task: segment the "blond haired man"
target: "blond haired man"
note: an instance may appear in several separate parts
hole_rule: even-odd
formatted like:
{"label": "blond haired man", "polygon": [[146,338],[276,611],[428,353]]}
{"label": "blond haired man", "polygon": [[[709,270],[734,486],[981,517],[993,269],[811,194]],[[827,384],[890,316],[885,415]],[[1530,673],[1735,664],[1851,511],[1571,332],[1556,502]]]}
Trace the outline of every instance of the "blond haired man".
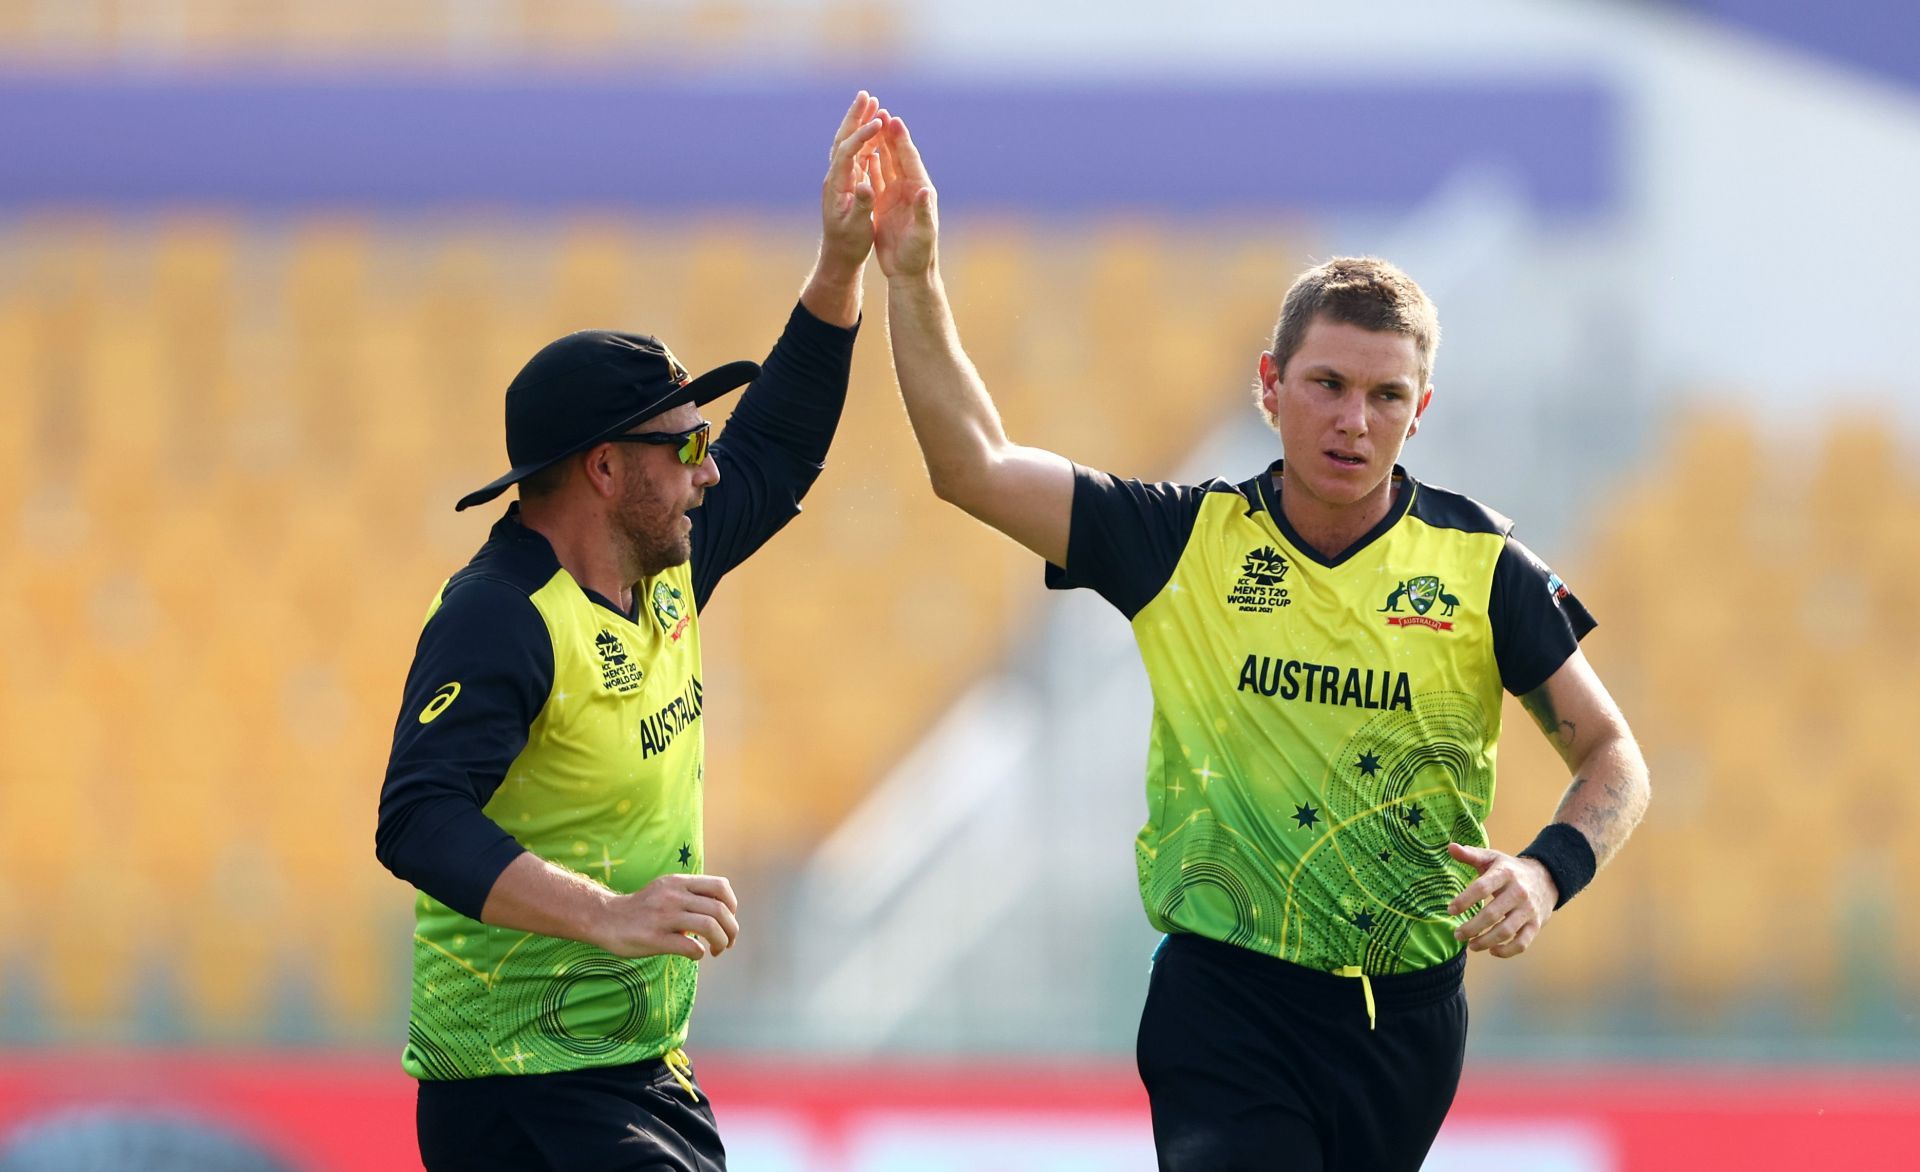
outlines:
{"label": "blond haired man", "polygon": [[[1259,356],[1257,402],[1278,433],[1284,457],[1246,480],[1187,485],[1123,480],[1011,440],[958,339],[938,270],[936,191],[903,122],[883,128],[874,217],[876,255],[888,279],[889,332],[900,388],[937,494],[1042,556],[1050,588],[1091,587],[1130,619],[1154,693],[1145,823],[1135,847],[1146,915],[1162,932],[1137,1044],[1164,1170],[1418,1169],[1445,1116],[1460,1076],[1468,1016],[1460,979],[1468,950],[1517,957],[1626,839],[1648,801],[1647,770],[1624,719],[1578,648],[1594,621],[1555,575],[1511,536],[1511,522],[1469,498],[1418,482],[1397,463],[1433,398],[1430,376],[1440,331],[1432,302],[1404,272],[1373,258],[1339,258],[1305,272],[1287,293],[1272,349]],[[1516,855],[1491,848],[1485,834],[1504,689],[1521,697],[1574,775],[1553,823]]]}

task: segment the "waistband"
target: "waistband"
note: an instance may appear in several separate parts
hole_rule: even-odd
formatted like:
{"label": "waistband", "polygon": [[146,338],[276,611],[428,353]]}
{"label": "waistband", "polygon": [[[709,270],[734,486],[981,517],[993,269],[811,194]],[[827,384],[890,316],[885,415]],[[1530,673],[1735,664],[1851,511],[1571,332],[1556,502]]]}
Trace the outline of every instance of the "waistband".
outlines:
{"label": "waistband", "polygon": [[[1263,984],[1295,1000],[1329,1011],[1351,1006],[1357,994],[1353,977],[1310,969],[1276,957],[1188,933],[1168,934],[1159,952],[1183,954],[1212,965],[1229,969],[1242,978]],[[1446,1000],[1461,988],[1467,957],[1464,950],[1446,962],[1413,972],[1369,976],[1371,991],[1381,1010],[1419,1008]]]}
{"label": "waistband", "polygon": [[618,1088],[621,1094],[637,1087],[677,1087],[698,1102],[701,1097],[690,1060],[682,1049],[676,1048],[661,1056],[606,1065],[524,1073],[512,1071],[450,1079],[419,1079],[422,1088],[432,1088],[434,1093],[456,1092],[462,1088],[496,1088],[511,1085],[543,1083],[570,1085],[600,1089]]}

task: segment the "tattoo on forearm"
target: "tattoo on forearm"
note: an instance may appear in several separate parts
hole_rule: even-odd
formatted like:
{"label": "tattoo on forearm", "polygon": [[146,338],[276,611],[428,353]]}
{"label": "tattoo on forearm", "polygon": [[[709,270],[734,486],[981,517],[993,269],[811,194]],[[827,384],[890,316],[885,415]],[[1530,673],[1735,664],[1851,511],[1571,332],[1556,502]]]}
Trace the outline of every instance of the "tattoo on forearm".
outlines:
{"label": "tattoo on forearm", "polygon": [[1571,747],[1574,742],[1577,729],[1576,722],[1559,718],[1546,686],[1542,686],[1521,697],[1521,702],[1545,734],[1559,746],[1564,748]]}
{"label": "tattoo on forearm", "polygon": [[1567,789],[1556,811],[1555,819],[1575,825],[1587,835],[1598,862],[1604,864],[1632,830],[1633,821],[1628,818],[1629,792],[1620,780],[1603,781],[1597,794],[1588,787],[1589,777],[1576,776]]}
{"label": "tattoo on forearm", "polygon": [[1645,813],[1649,797],[1646,779],[1646,768],[1629,735],[1622,729],[1618,738],[1610,738],[1604,720],[1597,726],[1600,743],[1586,747],[1576,758],[1573,753],[1576,731],[1575,722],[1560,719],[1544,685],[1520,698],[1527,711],[1568,762],[1578,770],[1559,803],[1554,819],[1577,826],[1587,837],[1601,866],[1623,845]]}

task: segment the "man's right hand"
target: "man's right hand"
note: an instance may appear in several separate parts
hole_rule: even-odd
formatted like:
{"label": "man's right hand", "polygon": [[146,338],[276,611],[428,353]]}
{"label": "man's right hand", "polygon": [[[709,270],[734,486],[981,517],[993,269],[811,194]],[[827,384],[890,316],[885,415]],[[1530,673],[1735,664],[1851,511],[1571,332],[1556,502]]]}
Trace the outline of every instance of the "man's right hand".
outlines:
{"label": "man's right hand", "polygon": [[962,348],[940,276],[937,257],[938,217],[936,192],[904,121],[892,116],[879,133],[873,217],[875,254],[888,280],[888,329],[902,398],[923,454],[935,494],[1012,538],[1055,565],[1065,566],[1074,489],[1073,464],[1055,453],[1011,442],[979,375]]}
{"label": "man's right hand", "polygon": [[889,117],[879,135],[878,168],[874,178],[873,234],[875,256],[887,278],[922,276],[931,270],[935,263],[938,229],[937,194],[903,119]]}
{"label": "man's right hand", "polygon": [[739,932],[737,900],[728,880],[723,876],[674,874],[659,877],[637,892],[608,898],[594,943],[617,956],[629,957],[674,954],[697,960],[723,952],[735,942]]}

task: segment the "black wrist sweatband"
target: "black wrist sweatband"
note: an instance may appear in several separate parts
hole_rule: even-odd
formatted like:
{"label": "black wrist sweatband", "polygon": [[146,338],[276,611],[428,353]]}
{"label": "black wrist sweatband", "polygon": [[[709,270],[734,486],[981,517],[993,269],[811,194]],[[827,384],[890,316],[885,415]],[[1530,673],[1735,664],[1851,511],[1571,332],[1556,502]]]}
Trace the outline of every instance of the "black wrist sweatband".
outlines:
{"label": "black wrist sweatband", "polygon": [[1541,863],[1555,882],[1558,892],[1555,910],[1570,900],[1590,883],[1597,870],[1597,860],[1591,844],[1583,832],[1569,823],[1555,822],[1544,827],[1530,844],[1519,852],[1519,857],[1531,858]]}

